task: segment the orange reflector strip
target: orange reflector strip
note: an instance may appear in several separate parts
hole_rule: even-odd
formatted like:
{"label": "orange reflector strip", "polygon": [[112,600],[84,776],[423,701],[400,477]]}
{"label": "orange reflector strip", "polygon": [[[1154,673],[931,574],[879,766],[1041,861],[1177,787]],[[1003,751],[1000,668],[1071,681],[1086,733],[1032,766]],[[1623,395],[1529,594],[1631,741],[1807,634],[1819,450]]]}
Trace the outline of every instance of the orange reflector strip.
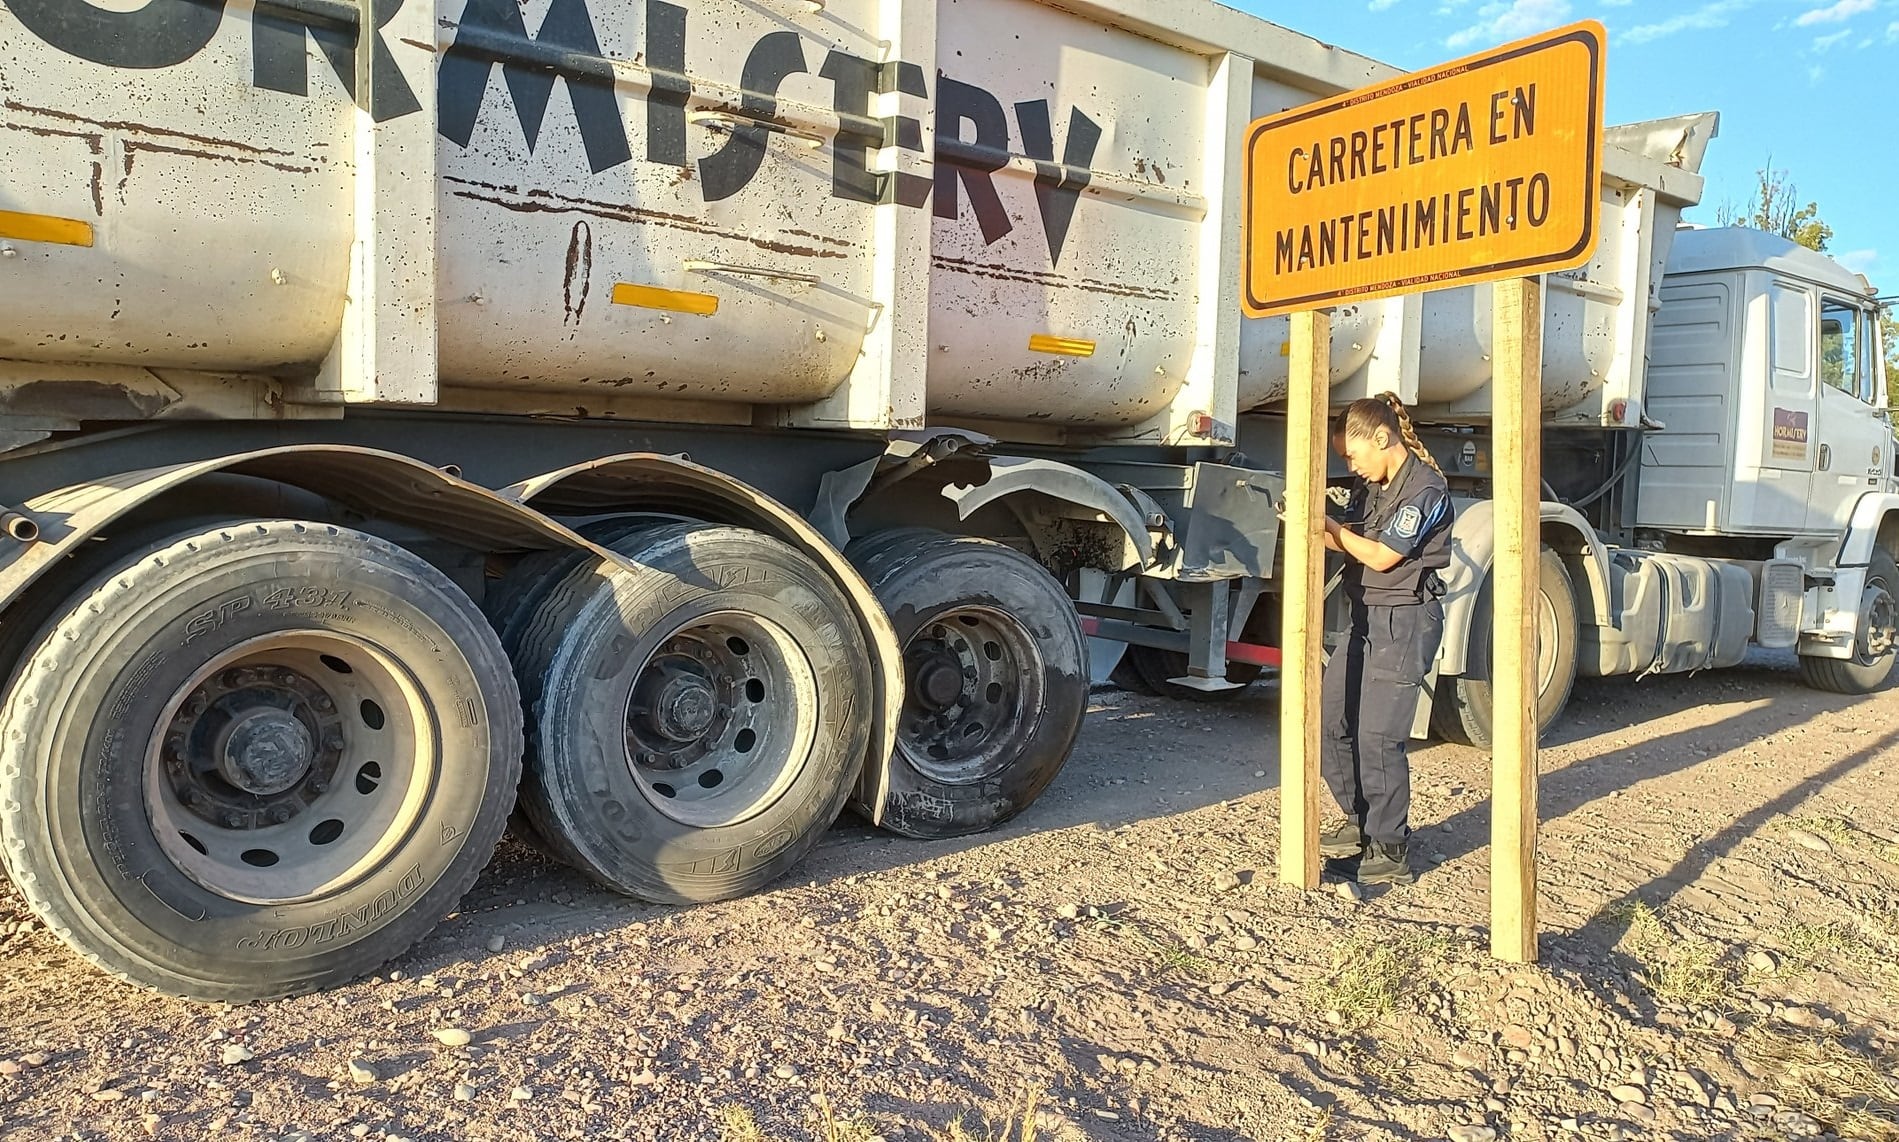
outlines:
{"label": "orange reflector strip", "polygon": [[1034,352],[1080,357],[1091,357],[1096,352],[1096,342],[1092,340],[1058,337],[1046,334],[1035,334],[1029,338],[1029,349]]}
{"label": "orange reflector strip", "polygon": [[85,247],[94,245],[94,232],[91,223],[45,215],[0,210],[0,239],[10,239]]}
{"label": "orange reflector strip", "polygon": [[623,282],[614,284],[611,300],[614,304],[708,316],[715,314],[719,306],[719,298],[715,295],[693,292],[672,290]]}

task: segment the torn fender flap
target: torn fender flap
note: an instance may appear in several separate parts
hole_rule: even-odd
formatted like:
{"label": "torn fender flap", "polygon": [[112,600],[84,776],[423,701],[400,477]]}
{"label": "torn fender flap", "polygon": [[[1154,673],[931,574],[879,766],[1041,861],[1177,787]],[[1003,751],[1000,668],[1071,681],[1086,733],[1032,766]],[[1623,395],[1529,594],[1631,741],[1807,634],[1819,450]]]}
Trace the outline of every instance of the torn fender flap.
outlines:
{"label": "torn fender flap", "polygon": [[614,563],[619,558],[534,511],[414,459],[392,453],[344,445],[301,445],[239,453],[171,466],[134,471],[50,491],[27,501],[20,509],[38,523],[41,537],[34,543],[9,547],[0,558],[0,605],[10,601],[76,547],[146,501],[212,473],[229,472],[273,480],[315,492],[376,517],[411,524],[476,549],[494,551],[529,550],[568,546],[587,549]]}
{"label": "torn fender flap", "polygon": [[1154,560],[1154,542],[1141,511],[1111,484],[1090,473],[1067,464],[1040,458],[989,456],[990,478],[986,483],[973,486],[950,485],[941,493],[956,504],[960,519],[967,519],[980,509],[1015,493],[1034,492],[1106,515],[1126,533],[1139,556],[1139,566],[1148,567]]}
{"label": "torn fender flap", "polygon": [[553,514],[597,514],[620,510],[667,510],[696,518],[760,530],[792,545],[828,571],[850,601],[870,653],[877,682],[871,738],[857,788],[861,803],[872,808],[872,824],[881,823],[888,761],[893,757],[904,692],[901,648],[891,621],[861,575],[819,529],[777,500],[726,474],[676,456],[653,453],[629,453],[590,461],[533,477],[501,490],[499,494]]}

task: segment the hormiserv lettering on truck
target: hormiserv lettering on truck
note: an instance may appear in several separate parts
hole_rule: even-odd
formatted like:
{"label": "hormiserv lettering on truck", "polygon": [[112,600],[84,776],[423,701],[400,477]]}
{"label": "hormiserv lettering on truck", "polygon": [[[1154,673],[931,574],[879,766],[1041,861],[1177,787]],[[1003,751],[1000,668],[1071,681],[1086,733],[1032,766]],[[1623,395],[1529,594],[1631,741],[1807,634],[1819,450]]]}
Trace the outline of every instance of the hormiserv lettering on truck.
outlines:
{"label": "hormiserv lettering on truck", "polygon": [[[871,117],[873,95],[896,93],[927,99],[931,90],[920,66],[903,61],[878,62],[831,48],[814,73],[833,82],[833,109],[841,123],[831,147],[832,196],[853,201],[933,207],[936,217],[956,219],[965,195],[986,245],[1014,230],[992,175],[1011,161],[1009,113],[998,95],[940,73],[935,83],[935,177],[871,170],[872,151],[889,148],[923,152],[921,123],[910,116]],[[629,127],[615,89],[615,59],[604,54],[589,0],[553,0],[538,30],[530,35],[517,0],[468,0],[451,42],[442,51],[438,74],[438,133],[460,147],[470,144],[494,67],[500,67],[530,151],[535,147],[556,78],[565,81],[589,167],[595,174],[634,160]],[[375,29],[368,92],[359,93],[355,60],[358,8],[322,0],[258,0],[252,19],[252,86],[262,90],[307,97],[311,80],[306,38],[316,44],[344,92],[384,121],[422,111],[380,30],[411,0],[369,0]],[[153,69],[177,66],[204,51],[219,30],[228,0],[152,0],[130,11],[107,10],[83,0],[0,0],[29,31],[60,51],[110,68]],[[803,38],[782,29],[759,36],[747,54],[740,79],[742,115],[755,123],[734,127],[722,147],[696,162],[705,201],[726,200],[749,186],[761,168],[781,85],[792,75],[813,72]],[[1035,201],[1045,228],[1051,264],[1058,264],[1104,128],[1079,108],[1070,108],[1059,160],[1050,101],[1028,100],[1013,104],[1016,134],[1035,169]],[[682,167],[694,166],[688,150],[688,8],[661,0],[646,0],[643,11],[644,48],[636,63],[651,75],[645,102],[644,162]]]}

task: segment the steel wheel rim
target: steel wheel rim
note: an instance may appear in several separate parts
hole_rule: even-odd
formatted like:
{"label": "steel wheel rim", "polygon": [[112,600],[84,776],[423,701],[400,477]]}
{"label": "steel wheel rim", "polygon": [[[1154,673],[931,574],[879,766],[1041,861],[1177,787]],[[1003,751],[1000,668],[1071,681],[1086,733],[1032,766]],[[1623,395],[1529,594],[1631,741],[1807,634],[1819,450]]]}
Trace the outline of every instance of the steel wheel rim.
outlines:
{"label": "steel wheel rim", "polygon": [[1036,729],[1045,700],[1045,667],[1034,638],[1018,618],[995,608],[970,606],[948,610],[919,627],[904,646],[906,689],[897,747],[911,766],[930,779],[948,785],[967,785],[989,778],[1008,768]]}
{"label": "steel wheel rim", "polygon": [[819,701],[815,672],[800,644],[782,625],[752,613],[722,611],[693,617],[662,637],[636,671],[624,712],[626,763],[643,796],[660,813],[684,825],[704,829],[738,824],[763,812],[787,791],[802,771],[818,728],[818,718],[805,716]]}
{"label": "steel wheel rim", "polygon": [[1855,661],[1862,666],[1874,666],[1892,654],[1894,649],[1895,625],[1899,620],[1899,604],[1883,582],[1874,578],[1862,595],[1861,613],[1866,616],[1862,628],[1855,640]]}
{"label": "steel wheel rim", "polygon": [[1537,695],[1539,699],[1549,691],[1555,679],[1557,668],[1559,639],[1557,614],[1553,599],[1545,592],[1539,591],[1538,599],[1539,605],[1535,647],[1538,684]]}
{"label": "steel wheel rim", "polygon": [[249,905],[285,905],[322,898],[360,881],[385,865],[414,829],[440,776],[439,740],[429,704],[412,675],[384,651],[364,641],[332,631],[285,631],[250,639],[221,653],[194,673],[168,700],[146,764],[145,807],[160,849],[180,872],[209,892]]}

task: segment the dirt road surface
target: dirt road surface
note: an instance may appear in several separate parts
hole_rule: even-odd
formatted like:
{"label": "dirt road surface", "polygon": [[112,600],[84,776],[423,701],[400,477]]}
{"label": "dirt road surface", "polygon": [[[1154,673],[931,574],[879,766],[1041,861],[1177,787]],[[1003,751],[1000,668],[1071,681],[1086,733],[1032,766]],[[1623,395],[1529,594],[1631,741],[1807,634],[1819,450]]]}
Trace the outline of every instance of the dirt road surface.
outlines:
{"label": "dirt road surface", "polygon": [[1416,753],[1415,849],[1429,869],[1414,888],[1305,894],[1276,886],[1275,693],[1258,685],[1236,702],[1205,707],[1100,690],[1078,751],[1042,802],[998,832],[956,842],[919,844],[842,822],[790,881],[749,899],[687,909],[624,902],[511,843],[453,917],[382,976],[330,993],[250,1008],[201,1007],[155,998],[86,969],[9,898],[0,907],[0,1135],[18,1139],[839,1140],[1578,1138],[1898,1138],[1894,1061],[1899,994],[1899,691],[1846,700],[1801,689],[1789,658],[1764,658],[1723,675],[1584,683],[1543,757],[1542,962],[1506,968],[1487,958],[1487,758],[1473,750],[1435,744]]}

